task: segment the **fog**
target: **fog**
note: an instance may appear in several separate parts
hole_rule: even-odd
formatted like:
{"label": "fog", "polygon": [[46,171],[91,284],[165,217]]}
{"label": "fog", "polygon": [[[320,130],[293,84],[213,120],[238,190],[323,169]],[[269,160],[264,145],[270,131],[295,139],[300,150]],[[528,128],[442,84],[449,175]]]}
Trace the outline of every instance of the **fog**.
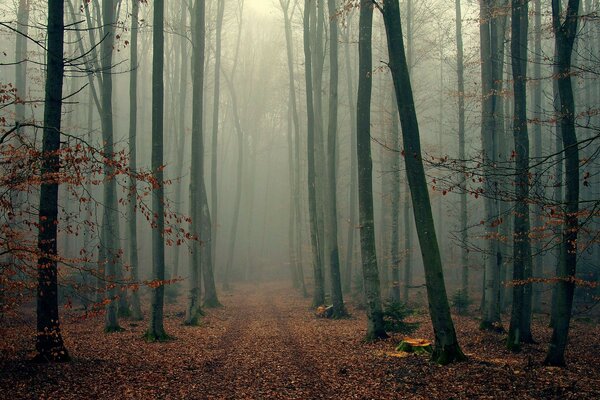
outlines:
{"label": "fog", "polygon": [[[424,308],[479,307],[483,323],[497,324],[501,314],[523,298],[513,294],[513,283],[523,281],[535,313],[552,313],[553,289],[561,265],[576,265],[567,275],[591,283],[577,284],[575,309],[593,309],[599,276],[598,207],[600,196],[598,157],[600,83],[597,1],[582,4],[570,70],[560,70],[549,1],[536,10],[532,1],[524,18],[522,44],[513,46],[511,7],[500,7],[485,18],[478,2],[462,1],[459,45],[455,2],[433,0],[400,2],[402,59],[388,53],[384,3],[373,5],[372,53],[359,54],[360,31],[366,35],[367,25],[359,28],[359,2],[335,3],[336,13],[329,12],[325,1],[303,3],[296,0],[166,1],[164,5],[164,61],[157,58],[154,2],[140,1],[136,25],[133,0],[112,1],[115,21],[106,22],[105,1],[64,1],[64,77],[60,115],[61,177],[47,182],[39,161],[17,163],[19,148],[42,152],[49,63],[48,1],[4,0],[0,6],[0,79],[5,97],[0,104],[1,134],[15,127],[20,138],[2,144],[5,176],[2,215],[5,231],[0,244],[12,258],[4,274],[23,278],[5,297],[20,297],[13,310],[33,304],[38,249],[34,237],[43,230],[41,186],[54,182],[58,187],[57,250],[51,259],[58,264],[59,304],[73,301],[80,312],[101,311],[135,293],[142,294],[142,308],[162,309],[162,288],[168,302],[193,313],[195,289],[216,302],[239,285],[285,282],[305,296],[313,296],[313,306],[335,304],[343,292],[346,300],[362,304],[371,319],[383,300],[404,301]],[[558,82],[563,75],[573,84],[574,111],[558,111],[565,89]],[[528,93],[520,97],[514,52],[521,47],[527,75],[522,81]],[[573,115],[574,140],[568,145],[560,122]],[[491,32],[490,77],[483,50],[485,29]],[[200,80],[195,57],[203,61],[201,96],[194,96],[194,79]],[[372,84],[366,117],[358,90]],[[419,181],[419,169],[412,169],[406,159],[416,159],[424,165],[425,181]],[[152,91],[164,87],[162,114]],[[524,138],[519,132],[519,104],[524,104]],[[107,121],[111,122],[114,147],[107,151]],[[523,155],[518,139],[527,141],[526,168],[519,163]],[[157,142],[155,119],[162,118],[162,145]],[[157,61],[164,69],[162,85],[155,78]],[[409,153],[411,139],[416,138],[421,152]],[[205,24],[194,24],[203,4]],[[370,56],[371,65],[364,77],[359,72]],[[112,79],[112,98],[107,101],[107,79]],[[153,150],[163,158],[160,167],[153,163]],[[578,164],[576,188],[568,185]],[[163,242],[165,255],[161,260],[155,247]],[[579,153],[569,165],[570,148],[577,148]],[[520,252],[521,237],[527,237],[527,251]],[[331,57],[333,39],[337,45],[336,63]],[[370,251],[369,232],[374,231],[374,252]],[[400,78],[404,59],[409,80]],[[9,174],[22,170],[24,183]],[[132,95],[137,96],[133,122]],[[415,104],[399,103],[403,95]],[[414,113],[417,124],[407,122]]]}

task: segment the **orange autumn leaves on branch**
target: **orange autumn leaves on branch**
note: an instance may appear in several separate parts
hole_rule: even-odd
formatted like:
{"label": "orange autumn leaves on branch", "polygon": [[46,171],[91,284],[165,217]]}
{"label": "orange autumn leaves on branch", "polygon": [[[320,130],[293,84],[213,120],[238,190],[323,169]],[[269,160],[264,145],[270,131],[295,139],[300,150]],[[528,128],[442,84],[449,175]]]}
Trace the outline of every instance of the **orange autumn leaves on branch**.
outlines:
{"label": "orange autumn leaves on branch", "polygon": [[[100,229],[95,215],[101,203],[95,198],[94,188],[115,179],[121,189],[119,204],[124,206],[136,199],[136,211],[140,212],[152,228],[158,216],[153,213],[149,204],[152,191],[158,187],[172,184],[172,180],[157,181],[152,171],[141,169],[134,171],[129,168],[129,158],[126,148],[109,155],[103,153],[101,144],[92,143],[84,139],[87,133],[61,132],[61,148],[53,152],[42,154],[39,131],[44,128],[34,120],[16,124],[10,123],[14,118],[9,107],[19,101],[15,89],[9,84],[2,84],[0,88],[0,285],[0,313],[7,315],[15,314],[19,305],[28,302],[35,297],[37,260],[43,256],[58,263],[59,283],[65,289],[66,305],[72,304],[70,298],[74,295],[84,299],[86,311],[101,311],[103,302],[116,300],[106,298],[94,282],[107,280],[107,286],[116,285],[123,290],[135,290],[142,285],[153,287],[172,283],[176,280],[134,282],[127,278],[104,277],[103,264],[96,260],[100,247],[99,243]],[[39,189],[42,184],[58,184],[60,188],[58,226],[58,255],[41,254],[37,242],[37,234],[40,228],[37,212]],[[167,245],[182,245],[186,242],[199,239],[188,231],[187,226],[191,221],[189,217],[173,211],[169,201],[165,200],[165,218],[166,226],[163,232]],[[56,160],[60,167],[60,173],[42,173],[42,163],[44,159]],[[83,237],[83,247],[65,252],[67,247],[77,242],[76,237]],[[122,262],[123,250],[109,256]],[[132,189],[128,182],[135,179],[138,185]],[[113,171],[108,177],[104,175],[105,170]],[[129,266],[125,264],[123,270],[128,271]]]}

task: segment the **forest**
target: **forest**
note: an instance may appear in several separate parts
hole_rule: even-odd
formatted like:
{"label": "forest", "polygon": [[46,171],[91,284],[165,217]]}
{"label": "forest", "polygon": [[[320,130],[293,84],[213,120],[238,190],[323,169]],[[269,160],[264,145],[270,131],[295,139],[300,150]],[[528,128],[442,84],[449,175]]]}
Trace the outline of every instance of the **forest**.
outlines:
{"label": "forest", "polygon": [[0,399],[396,399],[600,399],[600,0],[0,0]]}

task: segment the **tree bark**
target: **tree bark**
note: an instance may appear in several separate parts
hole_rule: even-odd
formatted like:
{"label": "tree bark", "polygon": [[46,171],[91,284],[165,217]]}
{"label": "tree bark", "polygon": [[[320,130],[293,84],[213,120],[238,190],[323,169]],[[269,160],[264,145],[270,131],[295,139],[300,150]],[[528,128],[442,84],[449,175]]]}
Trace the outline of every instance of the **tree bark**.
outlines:
{"label": "tree bark", "polygon": [[498,137],[501,133],[499,127],[502,110],[500,93],[502,86],[502,73],[504,37],[504,26],[506,19],[499,7],[506,5],[506,0],[481,0],[480,5],[480,43],[482,65],[481,69],[482,81],[482,114],[481,131],[484,165],[483,169],[484,189],[484,202],[486,229],[485,288],[485,300],[481,325],[482,329],[503,330],[500,315],[499,295],[500,291],[500,276],[502,259],[497,240],[499,223],[498,218],[497,183],[493,175],[493,169],[498,159]]}
{"label": "tree bark", "polygon": [[151,166],[154,181],[152,193],[152,209],[154,214],[152,234],[152,276],[156,286],[152,288],[149,327],[145,337],[150,341],[162,341],[169,338],[164,329],[163,315],[165,287],[163,283],[165,279],[165,254],[164,231],[165,223],[164,198],[164,176],[163,172],[164,166],[163,156],[164,100],[164,84],[163,80],[164,70],[164,0],[155,0],[154,4],[153,27],[152,97],[152,143]]}
{"label": "tree bark", "polygon": [[45,89],[45,99],[41,178],[39,217],[38,248],[40,252],[38,263],[36,356],[34,360],[40,362],[56,362],[69,361],[70,357],[64,345],[60,330],[58,299],[57,233],[58,221],[58,198],[59,184],[56,177],[60,170],[60,161],[59,157],[63,82],[64,76],[63,52],[64,48],[64,0],[48,0],[47,75]]}
{"label": "tree bark", "polygon": [[215,59],[213,103],[211,154],[211,199],[212,227],[211,252],[214,266],[214,260],[216,256],[217,228],[219,225],[218,217],[217,170],[218,166],[217,159],[220,97],[220,83],[221,63],[222,29],[225,4],[225,0],[218,0],[217,5],[217,12],[215,40]]}
{"label": "tree bark", "polygon": [[560,99],[560,109],[559,116],[567,177],[565,198],[566,208],[564,214],[564,229],[562,234],[561,257],[557,270],[557,284],[556,296],[553,307],[556,311],[553,327],[552,337],[544,363],[547,365],[562,366],[566,364],[564,355],[567,343],[575,286],[574,281],[577,264],[577,239],[579,227],[578,217],[579,207],[579,151],[575,126],[575,106],[571,78],[571,58],[574,44],[577,33],[579,0],[568,0],[565,21],[561,23],[561,12],[560,1],[552,0],[552,17],[555,36],[555,45],[558,57],[556,61],[558,73],[556,77]]}
{"label": "tree bark", "polygon": [[104,209],[102,221],[101,245],[102,249],[102,262],[105,266],[105,282],[109,283],[108,295],[110,302],[106,305],[105,332],[121,331],[117,318],[117,306],[116,301],[117,297],[116,270],[119,266],[119,246],[118,241],[120,237],[119,229],[117,183],[114,177],[115,171],[114,162],[114,132],[112,108],[113,97],[112,70],[115,15],[115,0],[104,0],[102,4],[102,19],[104,27],[102,31],[103,39],[101,43],[101,57],[102,77],[101,84],[102,100],[101,121],[104,145],[103,149],[106,160],[104,168],[105,181],[103,187]]}
{"label": "tree bark", "polygon": [[15,63],[17,63],[15,67],[15,86],[17,89],[17,94],[20,101],[16,102],[15,107],[15,121],[23,124],[25,117],[25,105],[24,101],[27,95],[27,82],[26,78],[27,70],[27,56],[28,40],[26,36],[28,35],[29,11],[29,0],[19,0],[17,19],[17,28],[19,32],[16,36]]}
{"label": "tree bark", "polygon": [[527,124],[526,86],[527,78],[527,45],[528,23],[528,2],[524,0],[512,0],[512,15],[511,22],[512,30],[511,51],[514,98],[514,112],[513,129],[516,164],[516,173],[514,183],[516,200],[514,214],[513,249],[513,299],[510,325],[507,341],[507,347],[514,351],[519,351],[522,342],[532,342],[530,319],[531,308],[526,306],[531,304],[531,283],[522,284],[528,279],[531,271],[531,254],[529,208],[529,142]]}
{"label": "tree bark", "polygon": [[389,65],[393,78],[402,129],[407,177],[410,188],[415,220],[424,263],[426,283],[430,314],[435,336],[435,342],[432,358],[436,363],[444,364],[465,359],[457,340],[446,293],[440,251],[436,236],[431,204],[421,156],[420,137],[407,60],[405,55],[398,0],[388,0],[384,5],[382,10],[387,37],[388,49],[390,60]]}
{"label": "tree bark", "polygon": [[362,268],[367,309],[368,322],[366,340],[373,340],[387,337],[384,327],[381,300],[380,285],[375,244],[375,234],[373,204],[373,189],[370,124],[371,118],[372,68],[372,35],[373,3],[368,0],[362,0],[360,9],[359,26],[359,70],[357,104],[357,151],[358,173],[359,215]]}
{"label": "tree bark", "polygon": [[[137,183],[135,175],[137,168],[137,111],[138,103],[137,99],[138,65],[138,40],[139,18],[139,1],[135,0],[132,3],[132,10],[130,54],[131,59],[130,84],[129,89],[130,99],[129,122],[129,168],[132,174],[130,178],[129,209],[128,231],[129,239],[129,254],[131,279],[133,283],[139,282],[139,271],[137,231]],[[131,317],[135,320],[141,320],[143,316],[140,303],[139,292],[135,289],[131,294]]]}
{"label": "tree bark", "polygon": [[190,229],[194,239],[190,261],[190,292],[188,305],[186,313],[185,324],[190,325],[197,325],[202,314],[200,301],[201,257],[200,248],[202,239],[200,230],[201,226],[201,192],[204,176],[203,155],[204,157],[203,134],[203,98],[205,51],[205,0],[195,0],[192,16],[193,36],[192,68],[193,86],[192,96],[193,100],[192,109],[192,141],[191,145],[192,157],[190,177],[190,216],[192,220]]}
{"label": "tree bark", "polygon": [[333,318],[339,318],[347,315],[343,299],[341,280],[338,239],[337,212],[337,191],[336,168],[338,108],[338,21],[336,14],[335,0],[328,0],[330,48],[330,75],[328,133],[327,142],[327,190],[326,231],[329,238],[329,245],[327,249],[329,254],[331,295],[333,306]]}
{"label": "tree bark", "polygon": [[318,231],[317,216],[316,187],[315,154],[315,117],[313,99],[312,54],[310,40],[311,0],[305,0],[303,26],[304,30],[303,35],[305,62],[305,74],[307,109],[307,143],[308,173],[307,177],[310,229],[311,244],[313,256],[314,289],[313,296],[313,308],[325,303],[322,262]]}
{"label": "tree bark", "polygon": [[462,31],[462,19],[461,0],[456,0],[456,34],[457,56],[457,78],[458,100],[458,125],[459,147],[459,159],[461,171],[460,184],[460,209],[459,213],[460,225],[461,251],[461,289],[468,302],[469,299],[469,262],[467,246],[468,236],[467,228],[468,224],[466,181],[465,123],[465,95],[464,72],[464,55]]}
{"label": "tree bark", "polygon": [[354,239],[357,222],[356,223],[357,209],[357,176],[356,145],[356,125],[352,122],[356,121],[355,98],[355,94],[352,82],[355,78],[352,73],[352,67],[350,61],[350,54],[349,50],[350,42],[350,23],[348,23],[346,28],[345,43],[345,60],[346,74],[347,90],[349,102],[349,110],[351,125],[351,133],[350,171],[349,200],[349,223],[347,235],[346,262],[344,288],[347,293],[352,289],[354,254]]}

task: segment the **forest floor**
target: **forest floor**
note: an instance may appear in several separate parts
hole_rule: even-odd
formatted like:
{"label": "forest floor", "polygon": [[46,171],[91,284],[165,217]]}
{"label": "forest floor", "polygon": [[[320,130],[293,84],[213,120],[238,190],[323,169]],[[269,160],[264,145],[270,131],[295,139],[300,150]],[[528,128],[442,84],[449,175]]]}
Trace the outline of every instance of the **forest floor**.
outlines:
{"label": "forest floor", "polygon": [[[575,322],[572,327],[568,355],[569,366],[565,369],[546,367],[541,364],[550,334],[546,319],[535,320],[534,333],[540,344],[526,346],[521,353],[513,354],[506,350],[504,344],[505,335],[479,331],[475,318],[454,316],[459,339],[468,361],[440,367],[421,356],[396,357],[393,350],[403,335],[393,335],[390,339],[368,344],[362,342],[366,324],[364,312],[349,306],[352,318],[340,320],[319,319],[309,308],[310,302],[283,284],[240,284],[230,293],[221,294],[222,308],[209,310],[200,327],[182,326],[182,305],[168,305],[166,312],[166,329],[176,340],[164,343],[146,343],[142,337],[146,323],[123,321],[124,333],[103,334],[101,318],[64,322],[63,333],[67,347],[73,359],[69,364],[39,365],[30,362],[33,338],[31,325],[11,327],[0,332],[0,399],[7,399],[242,399],[386,399],[398,398],[415,399],[600,399],[600,327],[584,322]],[[421,323],[418,331],[410,336],[433,339],[431,327],[425,311],[410,318]]]}

